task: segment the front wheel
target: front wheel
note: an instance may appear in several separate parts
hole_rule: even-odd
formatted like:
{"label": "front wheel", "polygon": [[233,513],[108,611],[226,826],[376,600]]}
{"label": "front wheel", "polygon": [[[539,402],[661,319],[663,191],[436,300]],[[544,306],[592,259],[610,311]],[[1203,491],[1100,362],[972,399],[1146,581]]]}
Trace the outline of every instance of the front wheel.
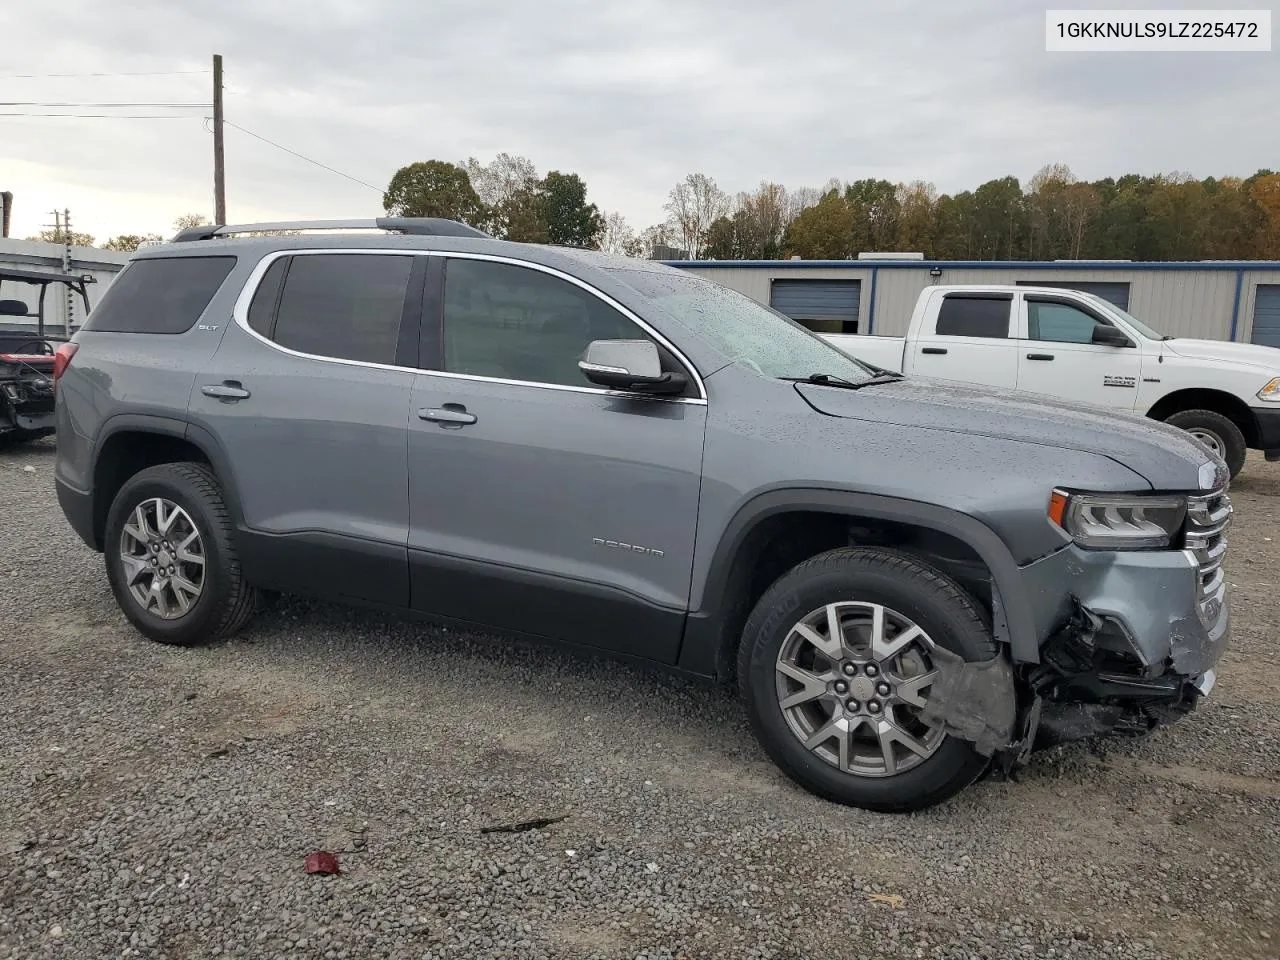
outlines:
{"label": "front wheel", "polygon": [[1230,476],[1233,480],[1243,467],[1246,459],[1247,447],[1246,437],[1234,421],[1219,413],[1207,410],[1185,410],[1169,416],[1164,422],[1186,431],[1224,461],[1228,468]]}
{"label": "front wheel", "polygon": [[785,574],[763,596],[748,619],[739,653],[739,684],[755,733],[767,753],[792,779],[816,794],[837,802],[884,812],[918,811],[953,796],[978,778],[988,763],[971,745],[920,719],[939,665],[933,652],[940,647],[973,662],[994,656],[997,650],[982,610],[955,581],[911,556],[881,550],[841,548],[819,555]]}
{"label": "front wheel", "polygon": [[119,606],[136,628],[148,638],[167,644],[192,645],[232,635],[241,628],[255,609],[255,591],[244,582],[231,537],[232,526],[217,479],[205,466],[194,463],[171,463],[144,469],[125,482],[112,503],[106,522],[104,550],[108,578]]}

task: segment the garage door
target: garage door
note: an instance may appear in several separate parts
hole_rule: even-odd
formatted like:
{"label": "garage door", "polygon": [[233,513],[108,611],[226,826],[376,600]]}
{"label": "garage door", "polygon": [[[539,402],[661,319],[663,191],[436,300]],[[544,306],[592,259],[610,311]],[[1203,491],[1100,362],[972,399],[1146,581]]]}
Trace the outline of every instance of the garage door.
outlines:
{"label": "garage door", "polygon": [[1127,311],[1128,307],[1130,285],[1126,282],[1077,282],[1050,280],[1019,280],[1016,285],[1027,286],[1036,286],[1079,290],[1093,294]]}
{"label": "garage door", "polygon": [[770,306],[816,332],[829,333],[857,333],[860,295],[860,281],[834,280],[774,280],[771,285]]}
{"label": "garage door", "polygon": [[1255,344],[1280,347],[1280,284],[1259,284],[1256,289],[1251,341]]}

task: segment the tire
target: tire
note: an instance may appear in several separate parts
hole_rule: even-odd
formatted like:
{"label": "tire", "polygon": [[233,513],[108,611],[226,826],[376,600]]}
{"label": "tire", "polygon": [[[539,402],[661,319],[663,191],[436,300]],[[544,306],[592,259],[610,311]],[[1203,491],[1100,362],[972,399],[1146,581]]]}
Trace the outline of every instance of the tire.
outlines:
{"label": "tire", "polygon": [[1189,432],[1216,453],[1225,461],[1233,480],[1245,464],[1247,448],[1246,440],[1241,430],[1232,420],[1217,412],[1206,410],[1187,410],[1175,413],[1166,418],[1166,423]]}
{"label": "tire", "polygon": [[[803,649],[805,641],[792,629],[808,616],[818,616],[830,604],[842,603],[842,617],[864,617],[878,605],[885,607],[882,623],[896,623],[895,637],[907,622],[920,626],[929,641],[971,661],[988,659],[998,653],[984,610],[953,580],[913,555],[878,549],[839,548],[817,556],[792,569],[766,591],[747,620],[738,654],[738,682],[754,732],[765,751],[792,779],[815,794],[836,802],[882,812],[907,812],[935,805],[960,792],[982,774],[989,763],[968,743],[921,724],[912,715],[913,707],[887,699],[889,706],[877,705],[878,718],[916,726],[918,744],[933,744],[927,758],[895,760],[895,773],[882,756],[883,773],[869,772],[886,746],[871,725],[872,700],[860,701],[857,734],[872,741],[866,744],[847,743],[847,757],[852,768],[856,746],[863,769],[856,773],[840,769],[839,738],[808,748],[799,737],[810,728],[824,729],[822,717],[829,706],[849,704],[832,693],[851,665],[857,673],[845,686],[849,693],[868,693],[866,664],[857,667],[848,660],[838,669],[828,661],[815,661],[812,676],[824,674],[827,693],[788,712],[782,708],[783,686],[791,690],[794,682],[779,671],[779,658],[785,649]],[[900,656],[896,668],[875,671],[880,680],[899,682],[907,667]],[[842,633],[850,636],[849,621],[842,618]],[[893,697],[908,690],[906,684],[893,690]],[[896,756],[900,746],[890,743],[887,750]],[[918,687],[912,693],[919,704],[923,695]],[[915,675],[928,671],[925,663]]]}
{"label": "tire", "polygon": [[[231,636],[242,628],[256,608],[256,591],[244,582],[232,537],[233,526],[216,477],[201,464],[181,462],[146,468],[126,481],[112,503],[105,523],[104,552],[107,574],[114,596],[125,615],[144,636],[165,644],[191,646]],[[151,558],[159,559],[161,569],[167,556],[179,578],[162,577],[164,587],[158,591],[145,589],[157,581]],[[181,515],[168,508],[160,519],[170,518],[169,534],[161,534],[155,504],[159,501],[180,509]],[[152,534],[151,543],[170,543],[170,548],[148,553],[146,545],[135,536],[137,532]],[[187,538],[192,528],[199,537],[183,552],[178,541]],[[138,590],[147,595],[146,607],[129,583],[132,574]],[[204,563],[183,559],[199,555]],[[139,523],[138,511],[142,509],[144,524]],[[193,597],[188,587],[200,587]],[[169,617],[162,614],[161,605],[168,608]]]}

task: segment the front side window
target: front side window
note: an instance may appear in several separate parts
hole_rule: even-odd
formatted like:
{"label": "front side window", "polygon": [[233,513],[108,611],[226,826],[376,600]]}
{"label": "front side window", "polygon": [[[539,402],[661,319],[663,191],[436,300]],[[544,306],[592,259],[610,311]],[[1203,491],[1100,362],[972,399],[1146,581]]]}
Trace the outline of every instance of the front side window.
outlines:
{"label": "front side window", "polygon": [[447,372],[537,383],[586,387],[592,386],[577,366],[587,347],[594,340],[649,339],[642,329],[594,294],[568,281],[541,271],[507,263],[457,258],[447,262],[444,289],[444,367]]}
{"label": "front side window", "polygon": [[949,295],[943,298],[936,324],[936,334],[943,336],[990,338],[1007,338],[1009,335],[1012,297],[989,297],[962,295]]}
{"label": "front side window", "polygon": [[672,317],[675,321],[721,353],[726,359],[769,377],[800,380],[819,373],[854,382],[864,381],[872,377],[872,371],[788,317],[737,292],[702,278],[675,270],[610,269],[617,279],[634,289]]}
{"label": "front side window", "polygon": [[1094,328],[1101,322],[1079,308],[1061,302],[1027,300],[1028,338],[1041,341],[1088,344],[1092,342]]}
{"label": "front side window", "polygon": [[[293,255],[285,269],[271,339],[284,347],[311,355],[392,365],[395,361],[402,314],[413,257],[402,255],[337,254]],[[251,325],[259,332],[266,321],[251,307]],[[270,292],[270,269],[260,288],[264,297]]]}

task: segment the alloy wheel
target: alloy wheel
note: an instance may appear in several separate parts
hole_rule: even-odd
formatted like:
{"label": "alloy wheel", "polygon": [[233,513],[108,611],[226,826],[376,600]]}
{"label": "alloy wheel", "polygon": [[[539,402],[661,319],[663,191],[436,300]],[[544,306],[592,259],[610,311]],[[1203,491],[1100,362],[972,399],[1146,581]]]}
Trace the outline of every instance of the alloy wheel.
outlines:
{"label": "alloy wheel", "polygon": [[816,756],[844,772],[863,777],[889,777],[908,771],[932,756],[946,740],[943,728],[924,723],[920,718],[927,691],[938,675],[932,656],[935,645],[925,630],[901,613],[879,604],[852,601],[829,604],[808,614],[791,628],[782,644],[776,662],[776,689],[778,704],[792,733]]}
{"label": "alloy wheel", "polygon": [[165,620],[177,619],[188,613],[204,592],[206,566],[203,541],[199,530],[191,517],[182,507],[165,498],[148,498],[136,506],[122,530],[119,549],[126,585],[133,600],[146,611]]}

